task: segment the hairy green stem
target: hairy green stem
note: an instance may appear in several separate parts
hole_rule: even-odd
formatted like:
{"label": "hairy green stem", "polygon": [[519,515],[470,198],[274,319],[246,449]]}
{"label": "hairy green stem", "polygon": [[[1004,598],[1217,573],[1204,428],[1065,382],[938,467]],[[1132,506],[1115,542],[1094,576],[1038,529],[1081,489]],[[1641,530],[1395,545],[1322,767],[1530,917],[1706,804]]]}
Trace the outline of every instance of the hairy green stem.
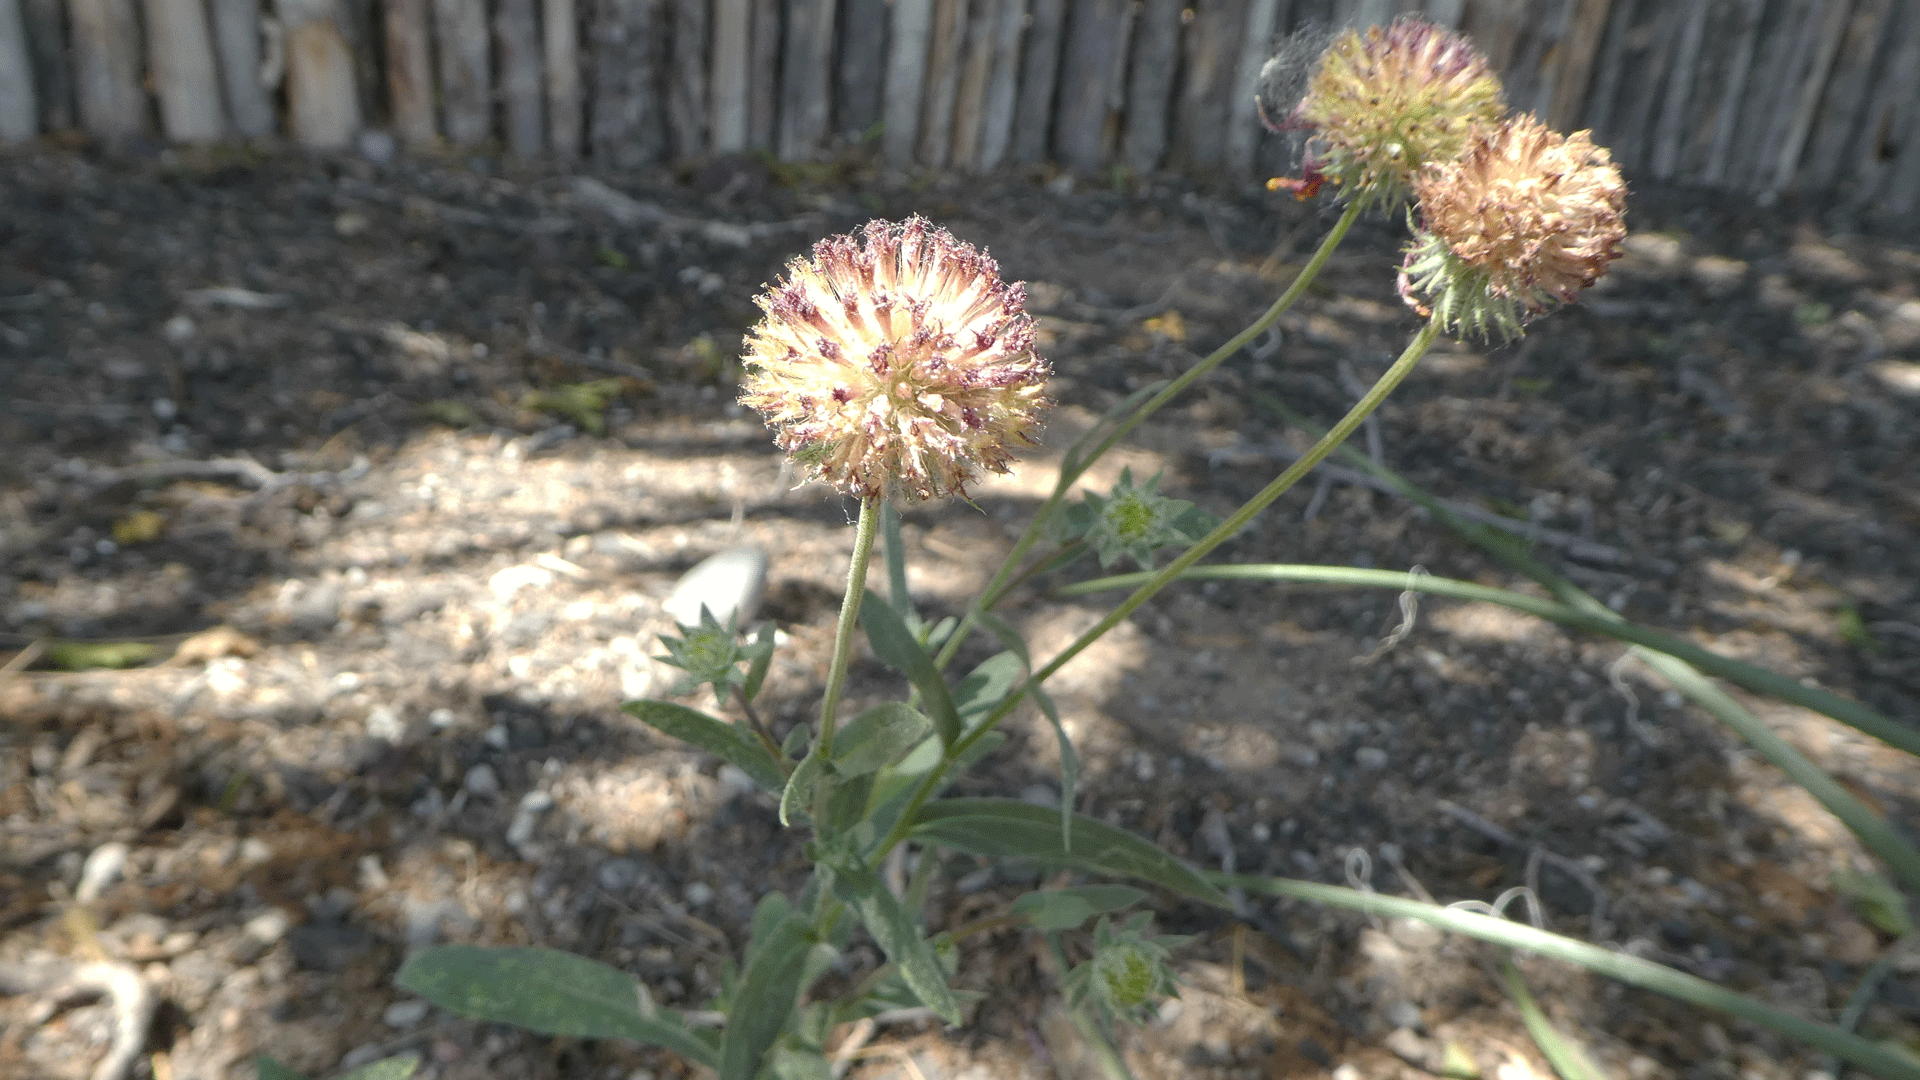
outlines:
{"label": "hairy green stem", "polygon": [[982,613],[992,609],[1016,583],[1015,572],[1028,553],[1042,536],[1049,521],[1074,483],[1100,458],[1150,416],[1271,327],[1296,302],[1317,277],[1359,216],[1359,206],[1351,202],[1313,255],[1282,294],[1259,317],[1143,404],[1089,453],[1075,462],[1065,462],[1052,492],[983,591],[963,615],[962,620],[935,658],[936,669],[945,670]]}
{"label": "hairy green stem", "polygon": [[878,859],[905,837],[920,809],[944,780],[954,762],[1003,720],[1034,689],[1215,548],[1239,532],[1252,519],[1307,474],[1350,435],[1406,377],[1429,350],[1440,329],[1431,320],[1418,331],[1398,359],[1336,425],[1306,453],[1233,514],[1152,578],[1008,695],[986,717],[952,745],[916,789],[907,807],[876,850]]}
{"label": "hairy green stem", "polygon": [[877,529],[881,496],[870,496],[862,500],[853,549],[849,565],[848,582],[837,627],[833,653],[823,699],[818,749],[822,757],[831,757],[838,710],[852,650],[852,642],[864,594],[869,560]]}
{"label": "hairy green stem", "polygon": [[1633,956],[1499,918],[1366,891],[1292,879],[1206,873],[1217,884],[1375,915],[1411,918],[1486,941],[1566,961],[1621,982],[1746,1020],[1818,1048],[1886,1080],[1920,1080],[1920,1067],[1912,1059],[1830,1025],[1804,1019],[1691,975]]}

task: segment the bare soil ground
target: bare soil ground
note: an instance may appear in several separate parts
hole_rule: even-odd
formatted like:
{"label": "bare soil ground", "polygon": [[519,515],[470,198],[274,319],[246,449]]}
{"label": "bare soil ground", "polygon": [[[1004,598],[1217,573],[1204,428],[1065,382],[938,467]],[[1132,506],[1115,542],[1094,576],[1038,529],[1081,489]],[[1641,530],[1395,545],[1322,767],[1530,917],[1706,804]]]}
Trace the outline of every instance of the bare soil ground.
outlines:
{"label": "bare soil ground", "polygon": [[[1029,281],[1060,403],[1043,453],[965,502],[905,512],[915,598],[949,614],[984,580],[1050,484],[1059,447],[1132,388],[1181,369],[1263,309],[1330,223],[1315,207],[1158,181],[1128,194],[1017,179],[905,181],[853,163],[777,173],[751,160],[603,180],[646,205],[622,225],[563,176],[516,172],[490,160],[373,162],[225,152],[120,163],[49,150],[0,159],[0,752],[0,964],[39,953],[130,962],[163,1001],[131,1076],[250,1077],[257,1052],[320,1076],[389,1051],[420,1050],[425,1078],[692,1076],[663,1052],[526,1036],[422,1009],[391,983],[406,952],[434,941],[552,944],[623,966],[671,1006],[702,1008],[765,889],[798,889],[806,865],[768,799],[616,711],[672,682],[651,656],[674,579],[710,552],[754,542],[773,555],[766,614],[786,635],[768,690],[777,729],[810,717],[823,675],[853,509],[814,486],[794,489],[759,422],[731,402],[754,291],[811,240],[877,215],[927,214]],[[1202,863],[1465,900],[1535,885],[1547,923],[1829,1020],[1887,940],[1829,885],[1833,871],[1870,865],[1854,841],[1801,792],[1608,643],[1481,605],[1424,601],[1410,635],[1373,656],[1403,616],[1394,593],[1212,585],[1171,589],[1059,676],[1054,688],[1087,766],[1081,807]],[[1539,323],[1519,346],[1440,348],[1380,416],[1380,456],[1438,494],[1519,519],[1546,558],[1631,617],[1920,720],[1920,246],[1792,207],[1760,211],[1701,194],[1636,191],[1630,254],[1585,304]],[[1141,1077],[1416,1076],[1452,1059],[1501,1080],[1548,1074],[1477,946],[1412,927],[1256,900],[1256,927],[1162,898],[1159,925],[1199,939],[1180,954],[1186,993],[1126,1044]],[[1399,224],[1364,223],[1280,332],[1230,362],[1094,477],[1165,470],[1164,491],[1226,514],[1306,443],[1263,404],[1271,398],[1328,422],[1391,360],[1415,325],[1392,293]],[[991,992],[966,1027],[881,1029],[853,1077],[1092,1076],[1053,1000],[1058,972],[1034,940],[1006,932],[965,949],[962,983]],[[1553,1017],[1617,1077],[1800,1077],[1818,1061],[1769,1035],[1551,964],[1524,965]],[[1337,479],[1301,485],[1215,561],[1329,562],[1513,583],[1406,503]],[[1798,709],[1748,700],[1773,727],[1905,830],[1920,820],[1920,770],[1897,752]],[[0,996],[0,1076],[80,1078],[107,1052],[110,1007]],[[1027,717],[963,790],[1057,799],[1052,732]],[[932,904],[936,927],[1002,909],[1032,878],[957,862]],[[1006,609],[1044,653],[1099,616],[1100,598],[1061,600],[1040,580]],[[1877,1037],[1920,1039],[1920,961],[1901,959],[1862,1024]],[[127,670],[56,671],[51,641],[146,641],[154,655]],[[117,842],[126,859],[89,905],[72,903],[88,856]],[[855,704],[902,692],[869,660],[855,672]],[[876,954],[856,947],[838,978],[859,978]],[[604,410],[567,398],[598,379]]]}

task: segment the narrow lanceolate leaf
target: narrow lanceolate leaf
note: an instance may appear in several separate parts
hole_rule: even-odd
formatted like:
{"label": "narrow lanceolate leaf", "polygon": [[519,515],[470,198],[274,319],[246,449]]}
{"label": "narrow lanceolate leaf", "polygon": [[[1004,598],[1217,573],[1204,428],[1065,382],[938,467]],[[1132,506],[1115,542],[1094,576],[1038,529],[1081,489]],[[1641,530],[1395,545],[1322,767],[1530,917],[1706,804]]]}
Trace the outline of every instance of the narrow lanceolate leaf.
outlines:
{"label": "narrow lanceolate leaf", "polygon": [[835,879],[835,893],[856,911],[869,933],[894,965],[910,990],[948,1024],[958,1024],[961,1020],[958,1003],[930,942],[921,935],[909,912],[874,873],[867,871],[863,873],[838,873]]}
{"label": "narrow lanceolate leaf", "polygon": [[919,617],[914,609],[907,585],[904,544],[902,539],[900,518],[897,511],[889,501],[882,504],[880,528],[883,552],[888,584],[889,605],[911,632],[917,636],[921,628]]}
{"label": "narrow lanceolate leaf", "polygon": [[623,710],[657,730],[707,751],[740,768],[765,790],[780,792],[787,782],[778,764],[761,744],[730,725],[704,713],[678,704],[654,700],[640,700],[623,704]]}
{"label": "narrow lanceolate leaf", "polygon": [[1129,885],[1102,884],[1031,892],[1018,897],[1011,906],[1012,913],[1029,917],[1036,928],[1048,931],[1059,931],[1077,929],[1096,916],[1120,910],[1146,898],[1146,893]]}
{"label": "narrow lanceolate leaf", "polygon": [[1139,878],[1201,902],[1224,908],[1233,907],[1228,897],[1191,867],[1149,842],[1126,831],[1081,814],[1073,814],[1068,837],[1063,838],[1056,811],[1017,800],[968,798],[935,800],[920,808],[913,835],[975,854],[991,857],[1023,857],[1100,873]]}
{"label": "narrow lanceolate leaf", "polygon": [[969,731],[991,712],[1024,681],[1028,666],[1017,653],[1010,650],[995,655],[984,661],[963,678],[956,689],[954,697],[962,731]]}
{"label": "narrow lanceolate leaf", "polygon": [[788,779],[779,802],[779,821],[786,827],[806,809],[815,788],[826,767],[825,759],[816,752],[810,752],[799,764]]}
{"label": "narrow lanceolate leaf", "polygon": [[527,947],[487,948],[468,946],[439,946],[422,951],[406,963],[396,978],[397,984],[451,1011],[484,1021],[510,1024],[545,1034],[590,1038],[622,1038],[666,1048],[700,1064],[713,1065],[717,1059],[712,1048],[686,1029],[676,1014],[656,1008],[642,1010],[641,989],[633,977],[608,965],[553,949]]}
{"label": "narrow lanceolate leaf", "polygon": [[721,1043],[718,1065],[720,1080],[752,1080],[760,1070],[768,1049],[773,1045],[793,1013],[802,985],[808,955],[813,947],[805,921],[789,911],[780,910],[769,920],[764,936],[756,935],[751,958],[741,976],[728,1015],[728,1023]]}
{"label": "narrow lanceolate leaf", "polygon": [[1061,783],[1060,828],[1063,848],[1070,851],[1072,847],[1072,830],[1073,810],[1077,794],[1077,782],[1080,766],[1071,738],[1061,719],[1056,705],[1042,687],[1035,685],[1031,691],[1031,696],[1051,724],[1056,734],[1061,770]]}
{"label": "narrow lanceolate leaf", "polygon": [[902,702],[887,702],[866,710],[843,726],[836,739],[835,772],[843,778],[864,775],[892,764],[923,739],[933,728],[932,722],[923,714]]}
{"label": "narrow lanceolate leaf", "polygon": [[944,745],[950,745],[959,738],[961,730],[951,693],[935,665],[931,656],[895,610],[869,591],[861,609],[861,621],[875,655],[904,674],[918,691]]}

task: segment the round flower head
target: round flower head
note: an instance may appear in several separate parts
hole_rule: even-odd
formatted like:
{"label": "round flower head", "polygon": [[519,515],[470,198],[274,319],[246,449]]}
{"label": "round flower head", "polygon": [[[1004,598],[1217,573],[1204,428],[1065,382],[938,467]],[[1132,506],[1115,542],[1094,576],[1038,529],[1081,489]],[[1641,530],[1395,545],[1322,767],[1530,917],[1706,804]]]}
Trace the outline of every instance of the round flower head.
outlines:
{"label": "round flower head", "polygon": [[1462,151],[1474,126],[1495,122],[1504,110],[1499,79],[1465,37],[1417,19],[1403,18],[1387,26],[1341,34],[1323,53],[1301,100],[1281,127],[1310,129],[1304,181],[1275,183],[1310,193],[1329,180],[1339,188],[1341,198],[1356,200],[1362,208],[1394,209],[1406,199],[1412,180],[1430,163],[1450,160]]}
{"label": "round flower head", "polygon": [[1400,273],[1400,292],[1411,306],[1440,320],[1443,329],[1516,336],[1527,317],[1574,298],[1604,273],[1626,235],[1624,219],[1625,185],[1607,150],[1594,145],[1585,131],[1562,137],[1529,116],[1519,116],[1477,133],[1460,159],[1428,167],[1416,181],[1421,226]]}
{"label": "round flower head", "polygon": [[855,497],[894,496],[916,501],[961,493],[985,471],[1008,472],[1012,447],[1035,445],[1040,415],[1051,403],[1043,394],[1048,367],[1033,351],[1033,324],[1024,310],[1024,285],[1003,283],[992,258],[916,216],[901,224],[873,220],[856,236],[834,236],[816,244],[810,257],[791,260],[785,278],[755,300],[766,314],[746,340],[741,402],[759,411],[776,431],[776,442],[814,478]]}

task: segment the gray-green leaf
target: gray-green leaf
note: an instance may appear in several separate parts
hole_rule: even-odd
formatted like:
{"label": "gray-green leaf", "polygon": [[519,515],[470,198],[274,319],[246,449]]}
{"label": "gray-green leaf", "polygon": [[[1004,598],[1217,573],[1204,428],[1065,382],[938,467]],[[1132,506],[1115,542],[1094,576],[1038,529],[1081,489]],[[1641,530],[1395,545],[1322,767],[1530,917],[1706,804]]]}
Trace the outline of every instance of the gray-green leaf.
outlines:
{"label": "gray-green leaf", "polygon": [[1145,899],[1148,894],[1131,886],[1112,884],[1100,884],[1026,893],[1017,898],[1011,906],[1012,913],[1029,917],[1037,928],[1049,931],[1078,929],[1095,916],[1119,910]]}
{"label": "gray-green leaf", "polygon": [[759,785],[768,791],[780,791],[787,782],[779,766],[761,744],[728,724],[704,713],[678,704],[654,700],[640,700],[623,704],[623,710],[657,730],[707,751],[742,769]]}
{"label": "gray-green leaf", "polygon": [[902,702],[887,702],[868,709],[843,726],[835,741],[835,770],[840,776],[849,777],[871,773],[895,762],[932,730],[932,721],[923,714]]}
{"label": "gray-green leaf", "polygon": [[961,727],[951,693],[926,649],[909,629],[896,611],[868,590],[861,608],[861,621],[875,655],[884,662],[902,672],[919,692],[944,745],[950,745],[960,737]]}

